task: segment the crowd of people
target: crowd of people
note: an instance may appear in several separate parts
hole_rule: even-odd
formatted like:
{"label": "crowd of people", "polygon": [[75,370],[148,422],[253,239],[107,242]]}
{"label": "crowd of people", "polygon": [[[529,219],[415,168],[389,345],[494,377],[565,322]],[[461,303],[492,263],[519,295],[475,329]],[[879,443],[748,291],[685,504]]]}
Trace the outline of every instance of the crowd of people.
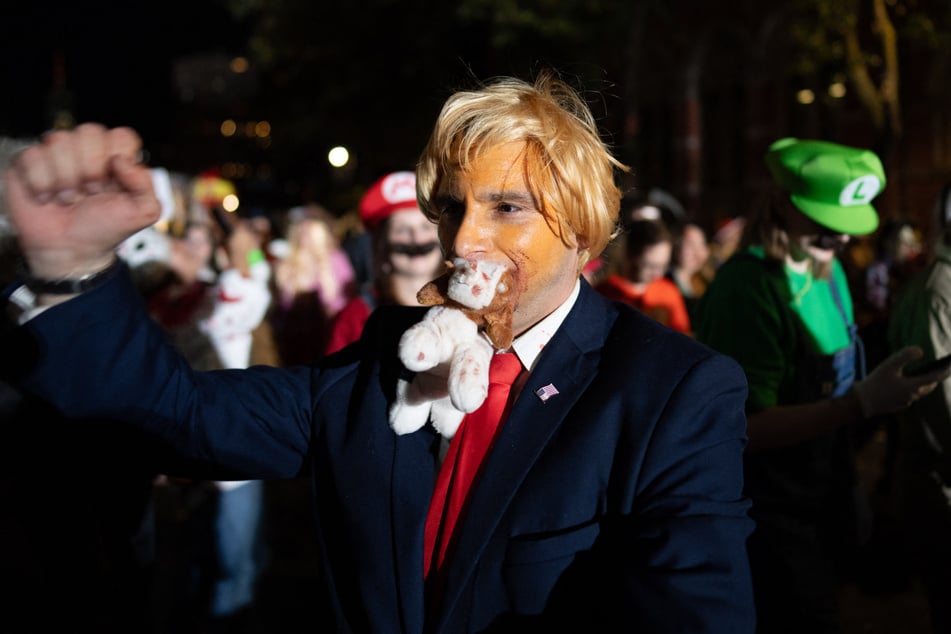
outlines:
{"label": "crowd of people", "polygon": [[[132,130],[87,124],[34,141],[3,144],[6,317],[1,339],[0,415],[15,432],[3,474],[10,551],[5,574],[23,578],[21,609],[33,609],[40,594],[74,592],[71,619],[106,632],[265,632],[255,595],[268,559],[266,480],[306,482],[313,507],[320,598],[314,619],[331,631],[517,631],[551,628],[585,631],[844,632],[837,595],[874,522],[855,467],[856,449],[875,425],[887,426],[895,460],[891,475],[906,524],[908,552],[929,593],[934,632],[947,631],[951,559],[946,547],[951,416],[946,367],[913,374],[914,365],[949,353],[949,229],[927,258],[911,246],[913,226],[881,225],[873,201],[888,182],[881,160],[870,150],[820,140],[784,138],[770,144],[762,165],[771,185],[754,208],[715,227],[664,202],[621,192],[617,177],[630,169],[610,154],[582,97],[552,72],[530,81],[504,77],[449,97],[415,170],[384,174],[367,186],[356,211],[362,240],[345,237],[337,216],[310,200],[279,215],[224,212],[220,200],[197,195],[195,178],[138,164],[139,139]],[[444,366],[410,373],[397,357],[402,333],[425,314],[415,295],[456,261],[500,264],[514,274],[513,344],[495,356],[516,359],[514,383],[485,458],[466,458],[467,423],[488,415],[469,411],[454,436],[428,426],[408,434],[391,429],[388,413],[403,381],[453,389]],[[37,502],[38,489],[56,486],[32,477],[41,455],[60,491],[55,508]],[[858,263],[849,247],[881,233],[876,259]],[[93,496],[71,499],[74,480],[94,476],[106,485]],[[86,528],[63,541],[49,533],[65,514]],[[454,496],[467,460],[483,460],[472,485]],[[947,191],[935,203],[942,228],[951,225]],[[57,438],[36,428],[48,418]]]}

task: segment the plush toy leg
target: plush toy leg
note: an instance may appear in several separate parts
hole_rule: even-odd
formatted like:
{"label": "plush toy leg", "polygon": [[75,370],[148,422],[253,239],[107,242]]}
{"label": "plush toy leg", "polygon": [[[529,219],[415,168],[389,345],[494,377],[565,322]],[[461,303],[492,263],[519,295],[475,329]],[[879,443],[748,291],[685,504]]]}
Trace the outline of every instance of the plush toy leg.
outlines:
{"label": "plush toy leg", "polygon": [[413,383],[400,378],[397,385],[397,392],[396,399],[392,405],[389,414],[390,425],[394,432],[400,435],[414,432],[423,427],[429,418],[432,401],[419,398],[418,389],[414,387]]}
{"label": "plush toy leg", "polygon": [[452,405],[451,400],[447,397],[433,401],[432,406],[431,418],[436,431],[445,438],[450,439],[454,436],[461,422],[466,413],[457,409]]}
{"label": "plush toy leg", "polygon": [[464,412],[472,412],[479,408],[487,397],[489,367],[493,351],[489,343],[480,338],[458,345],[452,358],[449,375],[448,386],[450,399],[455,408]]}

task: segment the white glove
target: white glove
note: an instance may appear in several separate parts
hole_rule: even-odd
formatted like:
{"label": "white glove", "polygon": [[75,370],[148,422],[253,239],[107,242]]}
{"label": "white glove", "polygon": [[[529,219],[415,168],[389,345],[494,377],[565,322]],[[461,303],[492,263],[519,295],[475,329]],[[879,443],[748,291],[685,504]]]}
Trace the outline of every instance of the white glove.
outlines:
{"label": "white glove", "polygon": [[923,356],[923,350],[917,346],[908,346],[894,353],[875,368],[865,379],[854,384],[853,389],[860,403],[863,414],[866,418],[893,413],[905,408],[921,397],[933,391],[941,381],[951,375],[951,369],[942,369],[918,376],[909,377],[903,375],[903,367]]}

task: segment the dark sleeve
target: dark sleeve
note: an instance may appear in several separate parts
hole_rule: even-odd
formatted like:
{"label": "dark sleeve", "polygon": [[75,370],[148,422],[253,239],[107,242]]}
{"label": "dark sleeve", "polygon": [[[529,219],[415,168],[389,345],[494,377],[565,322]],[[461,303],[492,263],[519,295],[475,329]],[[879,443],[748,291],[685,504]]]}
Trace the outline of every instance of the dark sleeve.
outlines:
{"label": "dark sleeve", "polygon": [[69,420],[104,421],[135,426],[160,447],[167,447],[186,462],[211,465],[248,479],[295,477],[304,467],[311,434],[311,389],[320,371],[305,367],[289,370],[260,366],[245,370],[194,372],[169,342],[166,333],[149,318],[142,300],[125,270],[118,275],[102,286],[48,310],[18,328],[7,322],[0,342],[9,354],[0,355],[0,375],[30,397],[35,397]]}

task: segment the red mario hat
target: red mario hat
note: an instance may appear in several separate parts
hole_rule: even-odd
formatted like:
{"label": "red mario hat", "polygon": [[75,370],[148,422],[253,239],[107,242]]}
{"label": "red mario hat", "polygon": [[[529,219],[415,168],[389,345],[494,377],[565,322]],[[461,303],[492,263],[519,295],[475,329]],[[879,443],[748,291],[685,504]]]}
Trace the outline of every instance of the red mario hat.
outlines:
{"label": "red mario hat", "polygon": [[370,187],[361,200],[359,206],[360,218],[368,230],[373,231],[377,225],[397,210],[418,208],[416,196],[416,178],[414,173],[409,171],[399,171],[387,175],[381,178]]}

